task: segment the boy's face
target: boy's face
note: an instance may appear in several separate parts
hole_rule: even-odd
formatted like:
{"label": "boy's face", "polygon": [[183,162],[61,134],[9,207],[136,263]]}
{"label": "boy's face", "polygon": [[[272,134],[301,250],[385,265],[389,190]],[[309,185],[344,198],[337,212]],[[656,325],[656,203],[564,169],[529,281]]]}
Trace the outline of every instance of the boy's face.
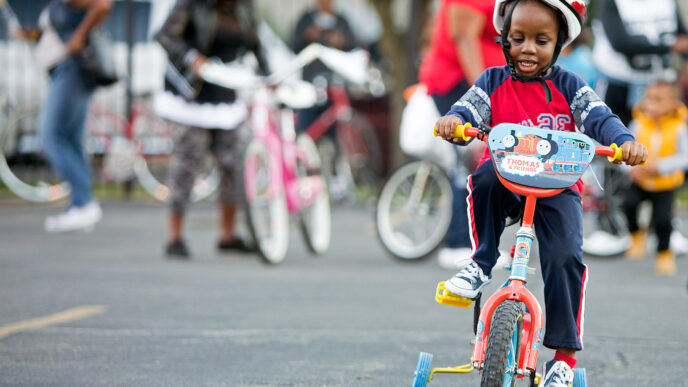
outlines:
{"label": "boy's face", "polygon": [[671,85],[663,84],[654,85],[648,86],[645,92],[645,96],[642,103],[642,110],[651,118],[656,120],[674,113],[678,106],[678,91]]}
{"label": "boy's face", "polygon": [[511,25],[508,37],[511,47],[508,52],[513,61],[516,72],[523,76],[536,76],[548,65],[554,53],[559,27],[559,20],[555,10],[539,2],[518,3],[512,15]]}

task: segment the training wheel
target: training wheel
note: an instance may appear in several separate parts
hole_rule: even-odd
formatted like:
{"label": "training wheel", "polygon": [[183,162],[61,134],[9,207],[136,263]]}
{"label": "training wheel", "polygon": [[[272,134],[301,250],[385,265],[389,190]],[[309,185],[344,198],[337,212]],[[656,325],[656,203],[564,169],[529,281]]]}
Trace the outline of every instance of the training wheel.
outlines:
{"label": "training wheel", "polygon": [[584,387],[587,385],[586,380],[586,373],[585,368],[575,368],[574,370],[574,374],[573,387]]}
{"label": "training wheel", "polygon": [[431,364],[433,355],[429,353],[421,352],[418,361],[416,369],[414,376],[413,387],[425,387],[427,384],[431,368]]}

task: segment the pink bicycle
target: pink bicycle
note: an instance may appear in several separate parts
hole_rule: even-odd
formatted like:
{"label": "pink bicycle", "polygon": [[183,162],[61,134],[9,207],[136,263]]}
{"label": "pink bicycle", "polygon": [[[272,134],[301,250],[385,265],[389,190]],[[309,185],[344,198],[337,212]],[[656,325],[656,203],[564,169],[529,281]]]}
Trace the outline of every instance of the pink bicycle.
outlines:
{"label": "pink bicycle", "polygon": [[205,80],[226,87],[249,91],[250,125],[254,134],[245,151],[243,162],[244,203],[249,229],[253,237],[260,255],[267,263],[274,264],[280,263],[285,259],[289,244],[290,214],[297,215],[302,232],[309,250],[316,254],[322,254],[329,248],[331,233],[330,199],[325,180],[322,175],[321,161],[317,148],[311,138],[306,135],[295,136],[293,108],[303,108],[315,102],[315,92],[312,86],[302,81],[294,82],[275,81],[276,77],[261,78],[239,70],[233,66],[209,63],[201,71]]}

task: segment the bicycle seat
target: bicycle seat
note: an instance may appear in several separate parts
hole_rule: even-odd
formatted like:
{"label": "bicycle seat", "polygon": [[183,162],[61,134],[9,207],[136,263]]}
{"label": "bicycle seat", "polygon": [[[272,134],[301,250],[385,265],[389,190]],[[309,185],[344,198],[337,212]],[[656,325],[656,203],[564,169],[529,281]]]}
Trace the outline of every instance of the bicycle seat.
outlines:
{"label": "bicycle seat", "polygon": [[567,188],[575,184],[580,178],[594,156],[596,147],[590,138],[580,133],[549,130],[521,125],[504,123],[496,126],[489,131],[487,142],[496,172],[504,179],[510,182],[528,187],[544,189],[558,189]]}

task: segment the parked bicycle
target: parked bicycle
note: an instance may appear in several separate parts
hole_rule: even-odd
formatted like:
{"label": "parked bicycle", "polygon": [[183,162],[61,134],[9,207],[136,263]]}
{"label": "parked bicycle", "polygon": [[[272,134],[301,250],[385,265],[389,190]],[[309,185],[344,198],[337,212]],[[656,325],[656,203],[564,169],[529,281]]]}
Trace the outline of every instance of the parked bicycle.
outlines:
{"label": "parked bicycle", "polygon": [[[117,112],[102,98],[94,98],[89,107],[86,128],[87,137],[85,148],[105,180],[119,182],[135,178],[150,195],[163,202],[170,193],[166,183],[167,170],[172,150],[172,134],[168,123],[159,118],[152,110],[150,93],[134,97],[132,110],[128,119]],[[3,125],[0,134],[0,178],[8,189],[23,199],[36,202],[49,202],[62,199],[69,194],[69,187],[53,170],[44,158],[42,144],[37,130],[40,107],[38,103],[21,106],[15,106],[5,97],[2,102]],[[197,178],[190,198],[197,202],[213,194],[219,182],[219,175],[213,163],[208,162],[204,172]]]}
{"label": "parked bicycle", "polygon": [[470,146],[466,147],[459,153],[457,147],[445,142],[436,141],[423,135],[422,128],[431,126],[440,116],[434,103],[423,85],[414,85],[404,93],[409,99],[402,115],[400,131],[400,147],[411,159],[396,169],[383,184],[377,200],[375,218],[378,237],[383,246],[391,256],[404,262],[414,262],[431,256],[444,242],[452,216],[453,191],[448,173],[455,173],[459,167],[472,171],[474,154],[483,148]]}
{"label": "parked bicycle", "polygon": [[[473,300],[457,296],[444,289],[444,282],[438,283],[435,300],[443,304],[468,308],[474,300],[474,322],[475,343],[471,362],[463,366],[431,369],[432,354],[424,352],[420,354],[414,378],[413,386],[425,386],[436,373],[469,373],[477,369],[482,376],[481,386],[514,386],[517,380],[526,380],[531,387],[540,383],[536,371],[537,358],[543,333],[543,317],[541,308],[536,298],[526,287],[531,248],[534,240],[533,222],[537,199],[556,195],[577,182],[589,165],[595,155],[605,155],[612,161],[622,161],[621,149],[615,146],[595,146],[591,139],[580,133],[555,131],[513,124],[501,124],[491,128],[474,128],[467,124],[457,128],[456,136],[465,140],[475,137],[487,144],[500,181],[508,190],[526,197],[521,226],[516,235],[513,260],[509,268],[511,275],[500,288],[490,297],[481,309],[479,293]],[[574,372],[574,387],[586,386],[586,370],[578,367]],[[513,147],[519,143],[529,143],[534,146]],[[546,150],[546,157],[541,157]]]}
{"label": "parked bicycle", "polygon": [[338,198],[366,199],[376,194],[383,171],[383,153],[374,127],[364,115],[353,108],[349,95],[348,84],[363,86],[378,93],[384,89],[379,71],[370,66],[368,54],[360,49],[346,52],[317,44],[311,44],[302,51],[301,57],[309,61],[316,58],[326,65],[333,73],[327,76],[322,75],[313,80],[318,92],[318,103],[327,104],[325,110],[303,131],[315,141],[323,159],[323,168],[329,183],[331,193]]}
{"label": "parked bicycle", "polygon": [[[200,72],[205,81],[244,92],[243,98],[247,98],[250,106],[250,123],[254,135],[245,152],[243,164],[244,203],[248,225],[260,256],[268,263],[276,264],[284,261],[288,248],[290,223],[289,214],[298,216],[300,227],[308,248],[315,254],[322,254],[329,248],[331,233],[330,201],[326,182],[322,172],[322,164],[316,147],[310,137],[304,134],[296,136],[293,108],[307,107],[315,102],[315,91],[311,85],[302,81],[288,80],[278,73],[266,78],[258,77],[244,66],[237,64],[224,65],[211,62],[202,67]],[[306,54],[301,54],[295,59],[300,62]],[[293,66],[286,66],[288,72]]]}
{"label": "parked bicycle", "polygon": [[39,137],[37,132],[40,107],[39,103],[31,103],[21,106],[15,106],[7,97],[3,95],[0,107],[2,126],[0,130],[0,178],[5,186],[12,192],[23,199],[36,202],[48,202],[58,200],[67,196],[70,192],[69,187],[54,171],[49,162],[45,159]]}

